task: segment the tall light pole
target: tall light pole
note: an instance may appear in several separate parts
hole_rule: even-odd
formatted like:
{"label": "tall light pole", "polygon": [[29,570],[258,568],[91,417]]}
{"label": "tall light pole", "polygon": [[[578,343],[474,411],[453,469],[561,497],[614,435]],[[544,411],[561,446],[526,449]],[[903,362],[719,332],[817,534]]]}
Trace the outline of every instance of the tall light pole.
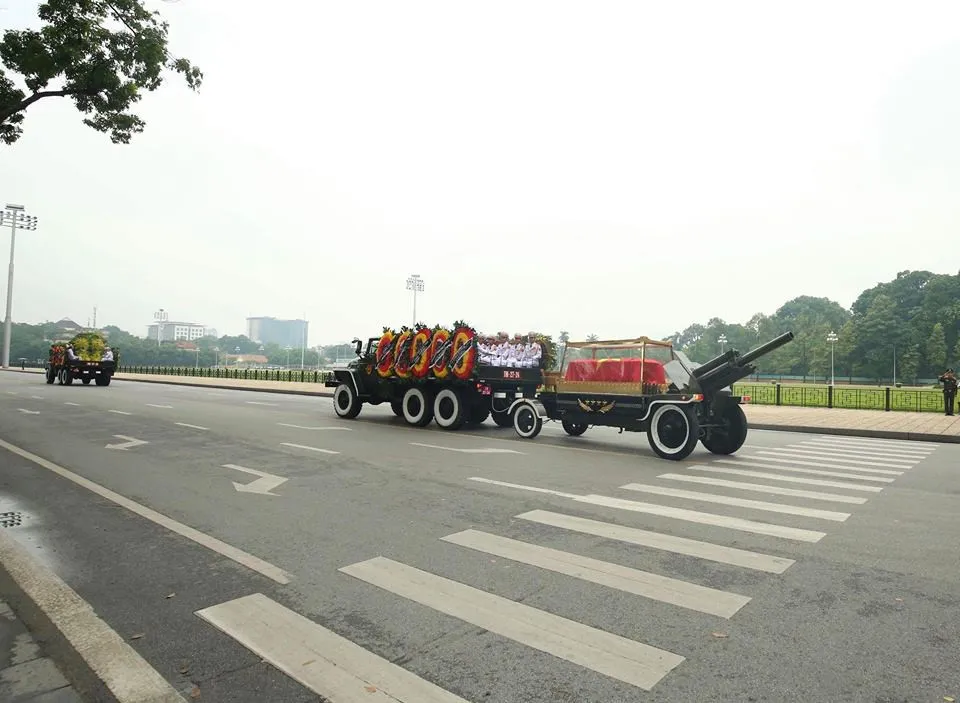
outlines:
{"label": "tall light pole", "polygon": [[30,231],[35,230],[37,226],[37,217],[25,214],[23,205],[7,204],[5,210],[0,213],[0,224],[11,227],[10,251],[7,292],[2,361],[2,368],[9,368],[9,362],[12,325],[12,299],[14,271],[15,236],[18,228]]}
{"label": "tall light pole", "polygon": [[721,346],[721,354],[723,354],[725,350],[725,346],[728,340],[725,334],[721,334],[718,339],[718,341]]}
{"label": "tall light pole", "polygon": [[288,345],[285,349],[286,353],[286,365],[287,369],[289,369],[290,363],[290,353],[292,349],[292,347]]}
{"label": "tall light pole", "polygon": [[423,292],[424,288],[424,282],[418,274],[413,274],[406,280],[406,289],[413,291],[413,327],[415,327],[417,322],[416,307],[417,292]]}
{"label": "tall light pole", "polygon": [[838,335],[832,330],[827,336],[827,340],[831,346],[831,381],[830,385],[833,386],[835,385],[834,365],[834,352],[835,344],[838,340]]}
{"label": "tall light pole", "polygon": [[165,322],[167,322],[169,318],[169,313],[162,308],[154,313],[154,318],[157,323],[157,329],[158,347],[161,347],[162,336],[162,332]]}

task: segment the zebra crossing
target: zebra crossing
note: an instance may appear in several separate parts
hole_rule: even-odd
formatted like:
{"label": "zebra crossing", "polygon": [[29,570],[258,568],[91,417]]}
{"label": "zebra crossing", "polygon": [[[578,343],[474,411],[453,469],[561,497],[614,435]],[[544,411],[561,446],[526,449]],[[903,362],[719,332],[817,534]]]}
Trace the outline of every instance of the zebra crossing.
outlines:
{"label": "zebra crossing", "polygon": [[[857,510],[936,452],[936,444],[814,435],[781,447],[746,446],[733,457],[704,456],[702,460],[667,466],[652,479],[603,488],[603,494],[584,494],[478,476],[469,477],[470,485],[500,494],[539,495],[551,504],[513,515],[523,538],[497,534],[497,530],[465,529],[437,538],[478,558],[494,557],[551,574],[671,606],[681,618],[684,613],[730,621],[751,607],[750,586],[729,590],[537,543],[523,528],[527,525],[569,535],[589,536],[616,543],[642,561],[653,553],[677,555],[753,572],[763,579],[781,577],[800,559],[788,556],[798,545],[816,545],[854,516]],[[381,555],[338,567],[340,575],[376,588],[397,603],[408,602],[554,657],[567,665],[581,667],[649,693],[686,661],[689,653],[674,644],[672,650],[657,645],[657,632],[645,628],[643,638],[631,639]],[[368,651],[259,593],[200,610],[196,614],[311,690],[334,703],[374,700],[447,703],[468,700]],[[766,550],[746,549],[728,544],[746,533],[777,547]],[[710,529],[709,541],[680,534],[684,525]],[[602,508],[605,515],[588,517],[565,510],[565,504],[585,510]],[[657,530],[622,523],[633,519],[656,522]],[[750,510],[750,518],[715,512],[711,509]],[[615,510],[621,522],[600,519]],[[676,501],[704,506],[700,509],[678,506]],[[791,524],[776,522],[783,515]]]}

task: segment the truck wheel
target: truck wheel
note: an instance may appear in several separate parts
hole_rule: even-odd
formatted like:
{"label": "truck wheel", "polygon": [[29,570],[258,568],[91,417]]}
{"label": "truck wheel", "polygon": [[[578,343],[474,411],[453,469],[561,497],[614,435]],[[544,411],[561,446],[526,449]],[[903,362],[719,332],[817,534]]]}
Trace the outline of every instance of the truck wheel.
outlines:
{"label": "truck wheel", "polygon": [[741,448],[745,441],[748,429],[748,424],[745,414],[739,405],[731,404],[726,406],[722,417],[723,427],[711,428],[708,433],[701,441],[704,447],[712,453],[723,455],[733,454]]}
{"label": "truck wheel", "polygon": [[509,412],[501,412],[493,411],[491,414],[492,419],[497,426],[503,428],[511,427],[513,424],[513,418]]}
{"label": "truck wheel", "polygon": [[391,408],[394,414],[398,417],[403,417],[403,411],[402,400],[395,400],[391,402]]}
{"label": "truck wheel", "polygon": [[513,413],[513,426],[518,436],[525,439],[533,439],[542,431],[543,420],[532,405],[528,403],[522,403],[517,407]]}
{"label": "truck wheel", "polygon": [[64,385],[71,385],[74,380],[72,373],[68,368],[64,372]]}
{"label": "truck wheel", "polygon": [[587,423],[578,423],[564,417],[561,422],[563,428],[566,433],[571,436],[579,436],[585,433],[588,428]]}
{"label": "truck wheel", "polygon": [[467,415],[464,405],[462,393],[456,389],[444,388],[438,392],[434,400],[433,407],[434,418],[437,425],[444,429],[454,431],[459,429],[466,423]]}
{"label": "truck wheel", "polygon": [[687,457],[695,448],[699,438],[699,429],[695,413],[690,405],[667,404],[657,405],[652,414],[647,431],[649,444],[655,453],[662,458],[680,461]]}
{"label": "truck wheel", "polygon": [[[94,378],[96,386],[108,386],[112,378],[108,376],[97,376]],[[83,383],[88,383],[85,379]]]}
{"label": "truck wheel", "polygon": [[46,384],[52,384],[56,381],[57,377],[57,373],[53,368],[49,368],[46,372]]}
{"label": "truck wheel", "polygon": [[432,421],[434,416],[434,406],[427,394],[422,389],[415,387],[411,387],[405,392],[402,402],[402,410],[404,419],[411,425],[419,427],[424,427]]}
{"label": "truck wheel", "polygon": [[490,415],[492,411],[488,405],[484,404],[485,405],[471,405],[469,412],[469,422],[472,424],[483,424]]}
{"label": "truck wheel", "polygon": [[89,385],[91,381],[91,378],[89,377],[83,377],[82,380],[83,385]]}
{"label": "truck wheel", "polygon": [[347,384],[341,384],[335,389],[333,399],[335,412],[340,417],[347,419],[355,419],[359,414],[362,407],[362,403],[351,386]]}

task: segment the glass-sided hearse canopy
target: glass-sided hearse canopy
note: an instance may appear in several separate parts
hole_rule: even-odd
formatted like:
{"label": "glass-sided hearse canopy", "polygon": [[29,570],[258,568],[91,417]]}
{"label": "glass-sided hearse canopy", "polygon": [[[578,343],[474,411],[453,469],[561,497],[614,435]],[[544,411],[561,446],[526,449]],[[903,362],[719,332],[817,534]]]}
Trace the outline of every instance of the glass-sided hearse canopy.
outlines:
{"label": "glass-sided hearse canopy", "polygon": [[632,339],[568,342],[564,347],[559,372],[546,374],[545,389],[560,392],[578,392],[651,395],[669,392],[670,380],[666,366],[677,359],[671,342],[642,337]]}

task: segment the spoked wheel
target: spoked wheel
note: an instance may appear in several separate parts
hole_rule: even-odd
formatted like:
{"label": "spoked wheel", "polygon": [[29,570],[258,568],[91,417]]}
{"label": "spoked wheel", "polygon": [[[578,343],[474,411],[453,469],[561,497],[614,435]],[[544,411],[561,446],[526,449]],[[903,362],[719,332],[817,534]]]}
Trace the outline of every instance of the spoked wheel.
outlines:
{"label": "spoked wheel", "polygon": [[566,433],[571,436],[579,436],[585,433],[588,428],[587,423],[578,423],[565,418],[561,420],[561,425]]}
{"label": "spoked wheel", "polygon": [[453,431],[461,428],[466,422],[468,417],[462,394],[458,389],[444,388],[436,394],[433,405],[433,413],[437,425],[444,429]]}
{"label": "spoked wheel", "polygon": [[434,417],[434,405],[431,399],[425,391],[418,387],[408,388],[403,397],[402,404],[402,410],[403,416],[407,423],[414,426],[423,427],[429,424]]}
{"label": "spoked wheel", "polygon": [[647,432],[649,444],[655,453],[662,458],[680,461],[688,456],[695,449],[699,436],[699,428],[695,412],[690,405],[660,404],[653,411]]}
{"label": "spoked wheel", "polygon": [[362,408],[362,404],[353,388],[347,384],[341,384],[335,389],[333,398],[335,411],[338,416],[347,419],[353,419],[358,416]]}
{"label": "spoked wheel", "polygon": [[543,425],[543,420],[532,405],[528,403],[522,403],[513,411],[513,425],[517,435],[525,439],[531,439],[536,437],[542,429]]}
{"label": "spoked wheel", "polygon": [[748,430],[748,424],[745,414],[740,406],[736,404],[730,404],[725,407],[721,418],[722,426],[710,428],[701,442],[706,449],[715,454],[726,455],[733,454],[741,448],[745,441]]}

